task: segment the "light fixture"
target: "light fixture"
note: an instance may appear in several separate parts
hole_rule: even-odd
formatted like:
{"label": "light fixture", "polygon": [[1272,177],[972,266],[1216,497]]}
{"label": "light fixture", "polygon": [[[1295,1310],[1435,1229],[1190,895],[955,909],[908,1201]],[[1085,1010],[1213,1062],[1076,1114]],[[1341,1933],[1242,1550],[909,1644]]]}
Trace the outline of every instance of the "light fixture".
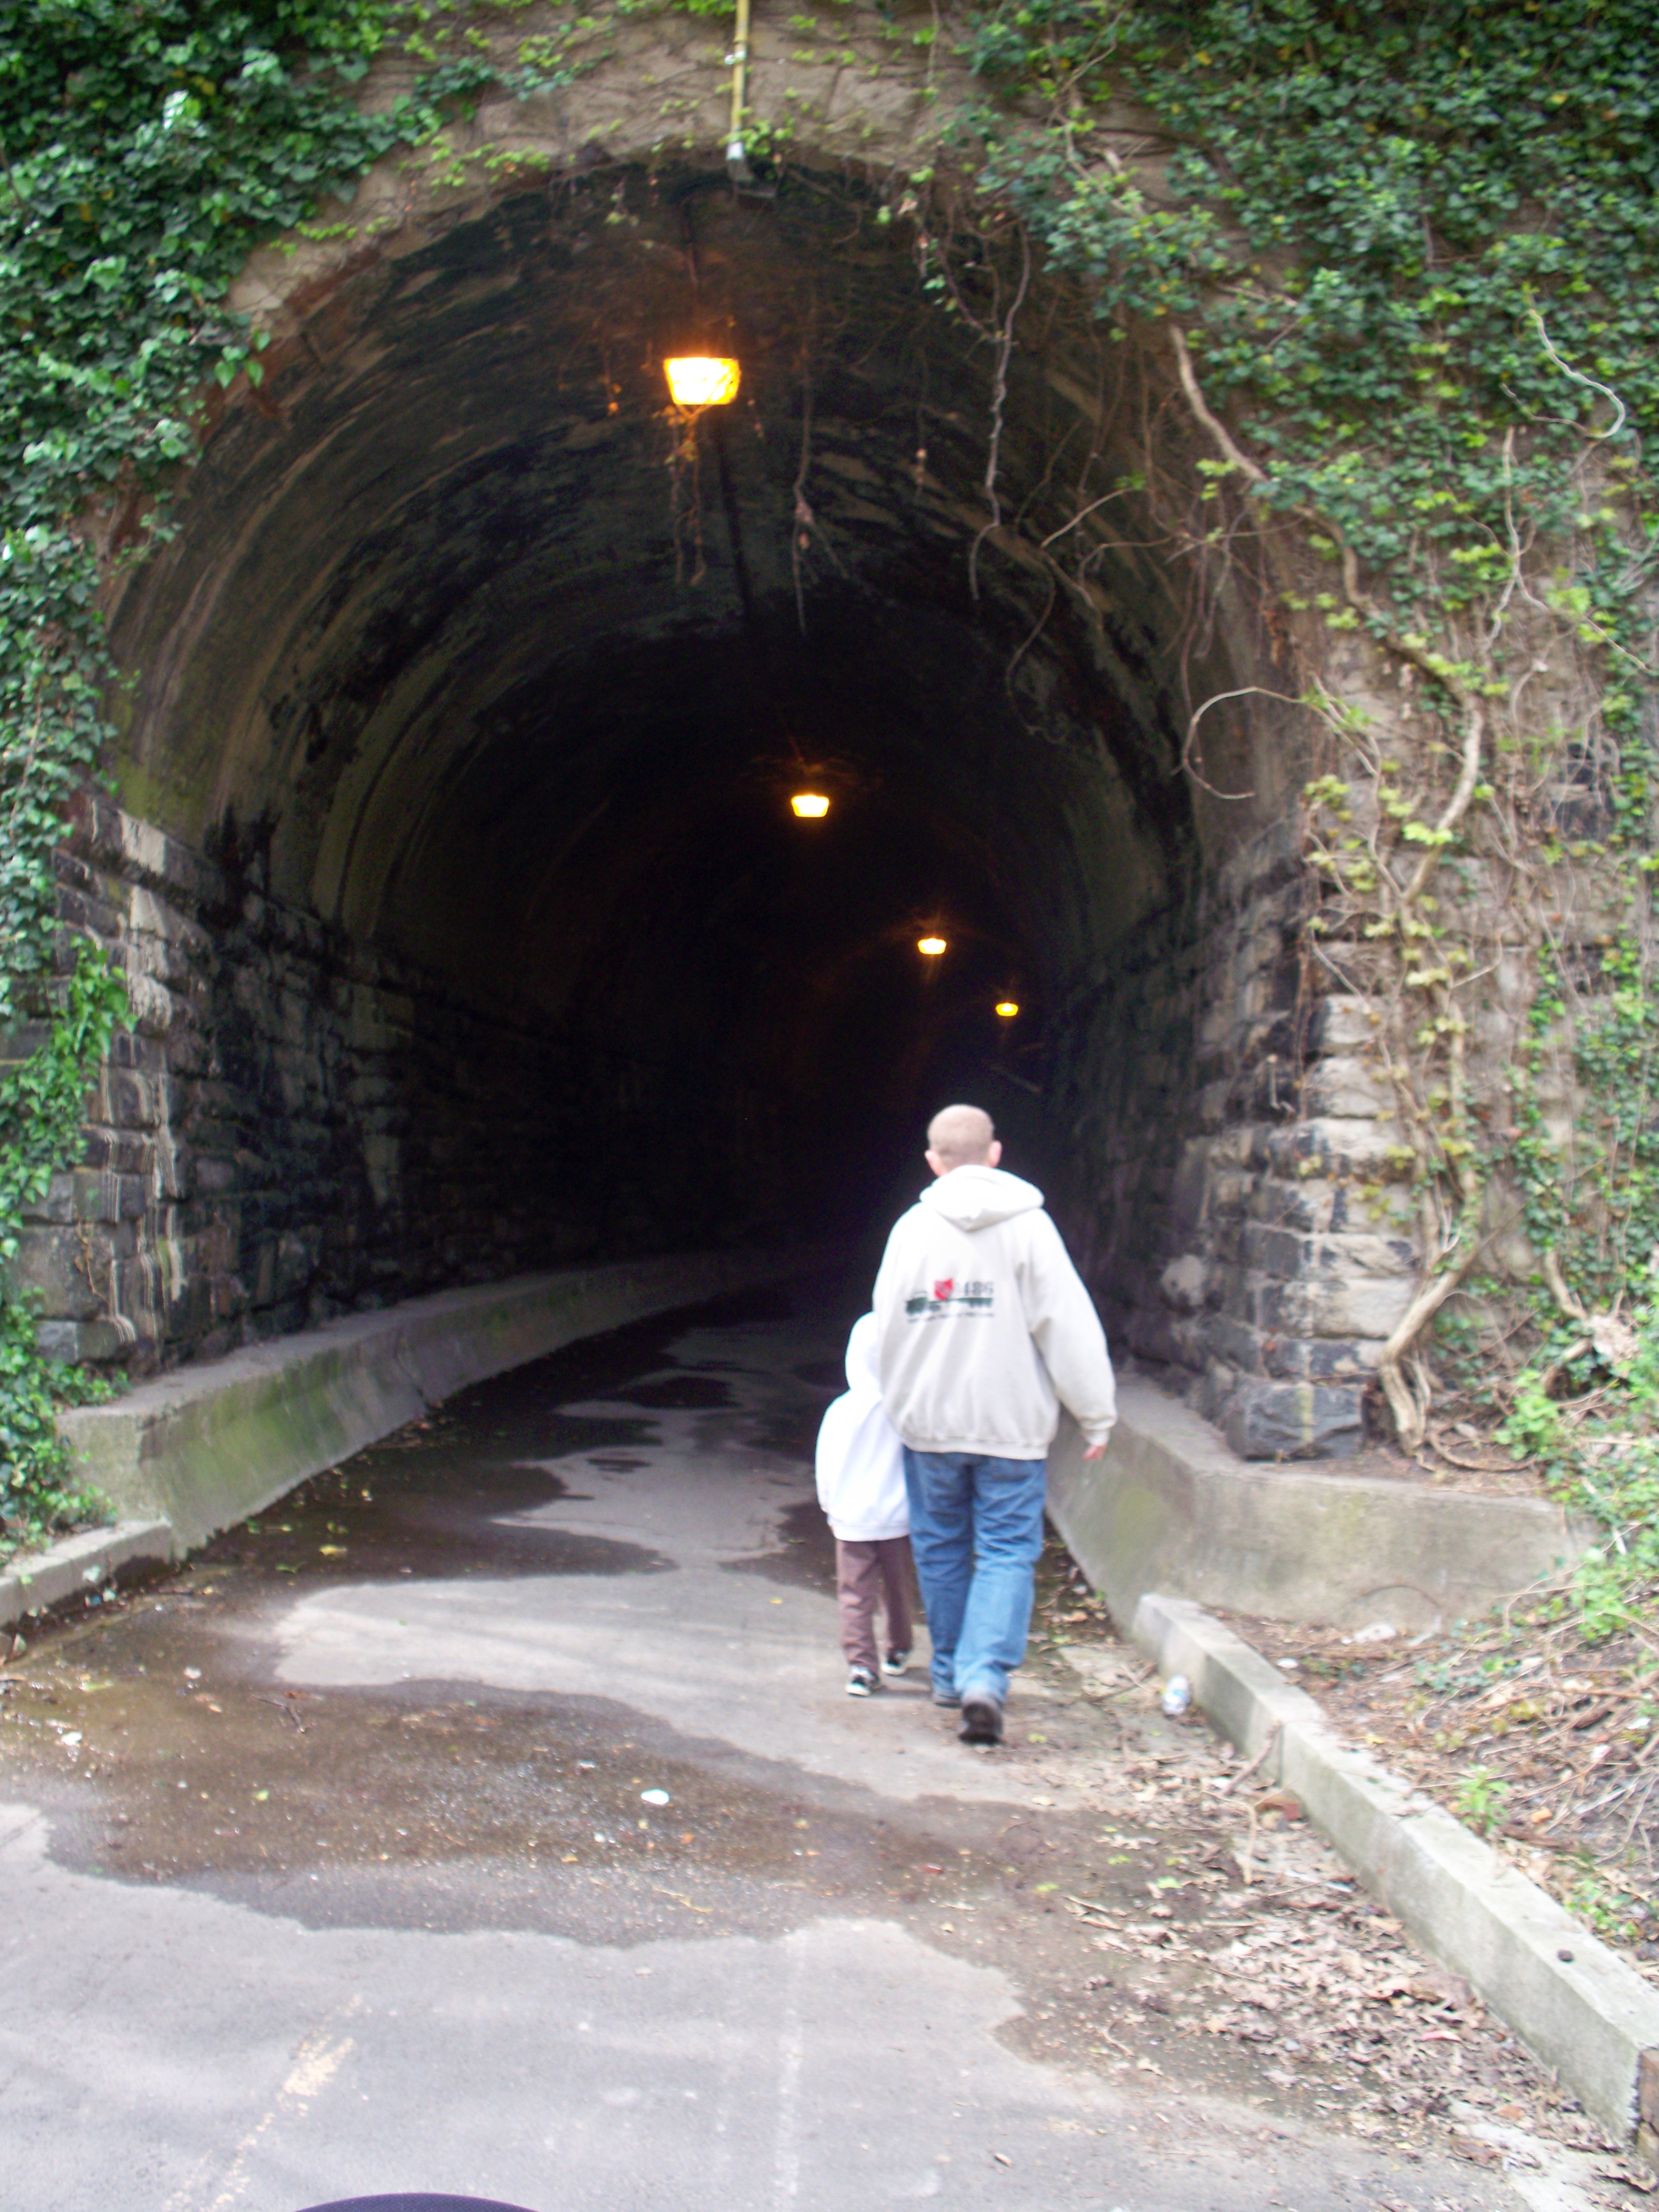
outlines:
{"label": "light fixture", "polygon": [[690,356],[667,358],[663,363],[672,398],[676,405],[687,412],[731,402],[736,396],[740,382],[740,365],[734,358]]}
{"label": "light fixture", "polygon": [[996,1004],[994,1010],[997,1016],[1005,1019],[1011,1019],[1018,1016],[1020,1010],[1018,1003],[1010,1000],[1005,1000]]}
{"label": "light fixture", "polygon": [[936,957],[944,954],[947,950],[947,940],[938,935],[926,935],[917,940],[917,949],[920,953],[929,957]]}
{"label": "light fixture", "polygon": [[821,819],[829,812],[831,802],[828,796],[819,793],[804,792],[793,794],[789,802],[793,814],[800,819]]}

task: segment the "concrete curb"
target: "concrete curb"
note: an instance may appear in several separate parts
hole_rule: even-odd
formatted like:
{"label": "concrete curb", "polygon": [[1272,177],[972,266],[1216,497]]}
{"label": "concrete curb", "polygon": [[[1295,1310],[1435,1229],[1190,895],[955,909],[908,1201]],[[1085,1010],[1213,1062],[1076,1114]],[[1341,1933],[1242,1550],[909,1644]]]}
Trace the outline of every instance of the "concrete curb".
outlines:
{"label": "concrete curb", "polygon": [[1440,1960],[1459,1972],[1537,2058],[1557,2072],[1592,2114],[1626,2138],[1639,2129],[1644,2154],[1659,2124],[1659,1994],[1544,1893],[1455,1819],[1335,1734],[1318,1705],[1241,1639],[1190,1601],[1146,1593],[1135,1607],[1130,1634],[1164,1674],[1186,1674],[1200,1705],[1243,1753],[1259,1752],[1276,1724],[1282,1732],[1265,1773],[1295,1793],[1313,1820],[1365,1885]]}
{"label": "concrete curb", "polygon": [[1262,1618],[1357,1627],[1381,1620],[1414,1631],[1445,1620],[1477,1617],[1575,1559],[1592,1538],[1590,1526],[1541,1498],[1478,1496],[1309,1466],[1243,1462],[1194,1411],[1143,1378],[1127,1377],[1120,1384],[1118,1423],[1103,1462],[1085,1465],[1075,1425],[1065,1421],[1048,1459],[1048,1512],[1119,1620],[1128,1622],[1142,1592],[1157,1589]]}
{"label": "concrete curb", "polygon": [[123,1567],[137,1564],[167,1566],[177,1557],[173,1528],[165,1519],[129,1520],[73,1535],[0,1574],[0,1628],[10,1629],[27,1614],[35,1613],[103,1585]]}
{"label": "concrete curb", "polygon": [[111,1402],[75,1409],[60,1416],[59,1429],[75,1455],[76,1478],[101,1492],[122,1516],[168,1522],[178,1557],[472,1383],[543,1357],[577,1340],[741,1290],[787,1280],[835,1261],[839,1246],[678,1254],[534,1276],[444,1292],[270,1341],[144,1382]]}

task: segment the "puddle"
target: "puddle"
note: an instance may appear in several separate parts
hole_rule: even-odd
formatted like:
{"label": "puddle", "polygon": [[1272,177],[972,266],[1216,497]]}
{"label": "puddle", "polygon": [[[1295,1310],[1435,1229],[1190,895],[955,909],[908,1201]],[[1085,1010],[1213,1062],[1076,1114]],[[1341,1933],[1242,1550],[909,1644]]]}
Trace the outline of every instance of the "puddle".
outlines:
{"label": "puddle", "polygon": [[307,1482],[275,1507],[214,1539],[198,1556],[202,1572],[236,1567],[291,1577],[294,1590],[331,1580],[383,1580],[410,1575],[427,1581],[468,1576],[625,1575],[669,1571],[674,1562],[647,1546],[536,1521],[532,1516],[560,1499],[586,1497],[545,1467],[469,1457],[457,1443],[414,1463],[394,1445],[381,1445]]}
{"label": "puddle", "polygon": [[611,1393],[613,1401],[663,1410],[698,1411],[732,1407],[736,1402],[729,1385],[709,1374],[689,1373],[647,1380],[629,1389]]}

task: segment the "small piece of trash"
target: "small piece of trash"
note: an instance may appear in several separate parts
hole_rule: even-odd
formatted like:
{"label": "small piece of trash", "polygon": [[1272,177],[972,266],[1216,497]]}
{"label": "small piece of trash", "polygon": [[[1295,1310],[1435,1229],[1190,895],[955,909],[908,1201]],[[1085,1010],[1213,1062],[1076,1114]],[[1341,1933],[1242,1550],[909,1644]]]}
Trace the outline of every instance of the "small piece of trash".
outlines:
{"label": "small piece of trash", "polygon": [[255,1802],[264,1802],[269,1800],[270,1793],[269,1790],[259,1790],[253,1792],[253,1798]]}
{"label": "small piece of trash", "polygon": [[653,1806],[666,1806],[672,1802],[670,1793],[660,1789],[653,1788],[641,1791],[641,1802]]}
{"label": "small piece of trash", "polygon": [[106,1571],[101,1564],[94,1564],[82,1570],[82,1580],[94,1588],[103,1581]]}
{"label": "small piece of trash", "polygon": [[200,1680],[202,1671],[199,1668],[186,1666],[183,1670],[185,1678],[191,1680]]}
{"label": "small piece of trash", "polygon": [[1184,1714],[1192,1705],[1193,1692],[1190,1680],[1183,1674],[1176,1674],[1170,1677],[1164,1687],[1161,1701],[1161,1710],[1166,1717],[1177,1717]]}
{"label": "small piece of trash", "polygon": [[1280,1657],[1276,1663],[1280,1670],[1289,1673],[1299,1670],[1300,1662],[1293,1657]]}
{"label": "small piece of trash", "polygon": [[592,1760],[578,1760],[577,1765],[579,1771],[595,1771],[597,1763]]}
{"label": "small piece of trash", "polygon": [[80,1731],[70,1731],[64,1734],[58,1739],[64,1747],[73,1749],[79,1747],[83,1739]]}
{"label": "small piece of trash", "polygon": [[994,2161],[1005,2166],[1011,2166],[1012,2162],[1011,2158],[1006,2154],[1000,2152],[993,2152],[992,2156]]}

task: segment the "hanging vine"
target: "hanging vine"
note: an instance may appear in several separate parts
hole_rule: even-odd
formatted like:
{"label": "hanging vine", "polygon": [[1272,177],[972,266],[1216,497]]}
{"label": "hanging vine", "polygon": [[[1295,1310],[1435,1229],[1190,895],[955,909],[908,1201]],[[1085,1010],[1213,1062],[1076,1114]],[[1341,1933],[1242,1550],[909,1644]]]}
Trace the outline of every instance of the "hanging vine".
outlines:
{"label": "hanging vine", "polygon": [[[164,531],[167,486],[198,448],[207,390],[260,380],[264,334],[226,305],[231,283],[257,242],[305,222],[329,195],[349,202],[357,177],[384,153],[433,146],[449,115],[486,83],[526,94],[570,80],[557,40],[502,69],[467,44],[445,59],[429,44],[436,10],[359,0],[249,0],[239,6],[174,0],[35,0],[4,9],[0,52],[0,1033],[11,1040],[0,1069],[0,1257],[16,1259],[24,1212],[77,1153],[86,1091],[127,1007],[124,983],[88,940],[72,945],[60,929],[56,860],[68,798],[97,769],[111,678],[99,596],[109,536],[118,520],[131,550]],[[54,1427],[54,1405],[94,1388],[88,1376],[41,1358],[30,1291],[14,1279],[0,1303],[0,1553],[82,1511]],[[370,62],[393,46],[428,64],[415,89],[371,113],[356,104]]]}

